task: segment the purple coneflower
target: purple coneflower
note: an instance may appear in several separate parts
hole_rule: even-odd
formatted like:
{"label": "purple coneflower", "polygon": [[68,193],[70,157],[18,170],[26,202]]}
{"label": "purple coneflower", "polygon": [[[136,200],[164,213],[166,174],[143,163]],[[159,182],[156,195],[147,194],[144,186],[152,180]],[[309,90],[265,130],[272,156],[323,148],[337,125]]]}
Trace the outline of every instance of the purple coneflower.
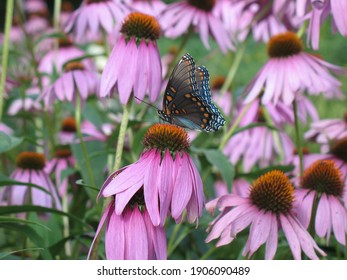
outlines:
{"label": "purple coneflower", "polygon": [[283,172],[275,170],[267,173],[258,178],[251,186],[248,197],[241,197],[233,194],[225,195],[213,201],[209,202],[206,206],[209,211],[213,212],[216,205],[222,212],[211,224],[209,234],[205,242],[209,242],[215,239],[220,238],[216,245],[219,246],[225,245],[233,241],[238,233],[250,226],[249,236],[243,252],[243,256],[251,256],[258,250],[261,245],[265,243],[265,259],[274,259],[277,249],[279,229],[282,229],[292,252],[294,259],[301,259],[301,250],[311,259],[318,259],[315,250],[324,257],[325,254],[317,245],[314,240],[295,216],[293,213],[294,188],[287,176]]}
{"label": "purple coneflower", "polygon": [[[319,160],[329,160],[333,161],[338,169],[342,172],[342,176],[345,182],[345,185],[347,185],[347,137],[345,137],[337,140],[331,141],[329,151],[323,154],[312,154],[305,152],[303,159],[304,169],[306,169],[315,162]],[[299,159],[297,156],[293,158],[292,164],[296,167],[293,172],[296,177],[294,180],[299,181],[300,168],[299,167]],[[345,190],[343,193],[343,197],[345,205],[347,205],[347,193]]]}
{"label": "purple coneflower", "polygon": [[76,131],[77,133],[77,126],[75,118],[71,117],[68,117],[63,120],[61,125],[61,129],[58,136],[59,140],[59,142],[61,145],[65,145],[75,143],[77,136]]}
{"label": "purple coneflower", "polygon": [[[288,135],[284,132],[280,131],[276,132],[268,127],[268,126],[265,116],[264,108],[260,107],[260,101],[256,100],[251,106],[240,122],[240,127],[245,127],[252,124],[256,124],[260,125],[240,132],[232,136],[227,143],[224,149],[224,153],[233,164],[237,164],[242,158],[242,164],[244,172],[248,172],[258,163],[261,167],[265,167],[275,160],[278,155],[282,155],[284,160],[286,160],[292,156],[292,152],[294,148],[294,144]],[[266,109],[275,125],[281,127],[285,124],[292,122],[292,114],[286,114],[282,107],[280,108],[269,103]],[[278,133],[278,141],[273,133]],[[239,112],[242,113],[243,109]]]}
{"label": "purple coneflower", "polygon": [[50,107],[54,102],[57,99],[61,101],[75,102],[77,97],[83,102],[85,102],[89,96],[96,93],[98,88],[99,82],[98,76],[96,72],[87,69],[85,65],[81,62],[75,61],[73,62],[69,62],[65,64],[64,71],[58,79],[50,86],[47,89],[40,97],[40,99],[43,99],[46,107]]}
{"label": "purple coneflower", "polygon": [[75,160],[69,147],[67,146],[61,146],[55,151],[55,155],[53,159],[52,159],[46,163],[45,170],[47,174],[52,174],[54,172],[56,185],[58,189],[59,194],[62,198],[67,192],[68,183],[68,179],[67,177],[63,179],[61,178],[62,172],[68,168],[72,168],[75,164]]}
{"label": "purple coneflower", "polygon": [[305,133],[305,138],[308,139],[313,140],[318,143],[322,145],[322,152],[327,152],[329,149],[329,145],[331,141],[347,137],[347,113],[345,113],[343,119],[327,119],[316,121],[311,124],[310,130]]}
{"label": "purple coneflower", "polygon": [[[100,222],[95,236],[98,236],[104,223],[106,223],[105,240],[105,244],[106,258],[109,260],[151,260],[155,259],[164,260],[167,258],[166,246],[166,235],[163,227],[155,227],[152,222],[146,207],[144,196],[143,192],[141,190],[134,194],[130,201],[127,204],[121,214],[118,215],[115,210],[115,202],[114,198],[105,210]],[[93,247],[95,239],[94,239],[91,248]]]}
{"label": "purple coneflower", "polygon": [[150,102],[154,102],[160,93],[162,78],[161,62],[158,48],[156,42],[160,34],[160,28],[158,23],[154,17],[142,13],[134,12],[127,16],[123,23],[120,31],[122,34],[113,49],[101,77],[100,97],[104,97],[110,94],[115,86],[118,91],[120,100],[122,104],[127,104],[132,92],[138,99],[143,99],[146,92],[149,93]]}
{"label": "purple coneflower", "polygon": [[343,96],[340,90],[341,84],[329,71],[341,74],[345,72],[343,68],[331,64],[314,55],[303,52],[303,45],[298,36],[292,32],[288,32],[272,37],[268,44],[267,49],[270,58],[265,65],[246,88],[247,97],[244,102],[249,103],[262,93],[262,101],[264,105],[272,101],[275,105],[278,101],[282,101],[288,105],[292,103],[298,94],[305,92],[312,95],[317,95],[321,93],[328,97],[338,96]]}
{"label": "purple coneflower", "polygon": [[[50,74],[51,76],[54,71],[59,74],[62,72],[64,64],[72,60],[77,59],[87,54],[81,49],[73,45],[72,41],[67,38],[63,38],[59,40],[59,47],[57,51],[51,49],[50,51],[46,53],[39,63],[38,70],[45,75]],[[83,61],[85,68],[92,70],[93,66],[92,61],[88,59]],[[46,86],[50,84],[50,78],[43,76],[42,81],[43,85]]]}
{"label": "purple coneflower", "polygon": [[117,215],[121,215],[134,194],[141,189],[143,189],[146,207],[152,222],[154,226],[164,225],[167,214],[170,213],[177,223],[181,221],[184,210],[186,210],[188,220],[191,224],[198,219],[202,214],[204,203],[204,196],[201,178],[195,165],[187,152],[189,145],[187,134],[184,129],[171,124],[156,124],[149,128],[143,142],[144,142],[145,149],[138,161],[126,167],[118,176],[114,178],[115,173],[111,174],[102,187],[99,195],[106,197],[115,195],[115,210]]}
{"label": "purple coneflower", "polygon": [[92,38],[98,38],[102,32],[111,33],[115,27],[117,23],[121,22],[128,11],[125,5],[121,1],[109,0],[83,0],[79,8],[73,12],[70,18],[67,23],[65,30],[66,33],[73,32],[76,41],[80,42],[86,40],[88,32]]}
{"label": "purple coneflower", "polygon": [[335,237],[340,244],[345,245],[346,241],[347,225],[347,210],[344,208],[342,200],[344,189],[344,179],[341,171],[336,166],[335,162],[330,160],[318,160],[308,167],[301,178],[300,183],[301,188],[295,191],[296,197],[295,204],[300,222],[307,228],[309,227],[313,206],[315,202],[318,204],[315,218],[315,231],[319,237],[326,237],[328,243],[329,241],[332,229]]}
{"label": "purple coneflower", "polygon": [[42,112],[42,105],[34,100],[33,98],[29,97],[25,97],[24,99],[20,98],[13,101],[9,107],[7,113],[8,111],[8,115],[17,115],[20,111],[31,112]]}
{"label": "purple coneflower", "polygon": [[210,33],[216,41],[220,48],[224,53],[234,49],[231,39],[221,19],[217,13],[219,9],[218,6],[222,4],[222,1],[216,0],[183,0],[176,3],[169,4],[159,19],[162,27],[166,36],[175,38],[187,32],[190,26],[192,26],[198,30],[201,40],[206,48],[210,48],[208,40]]}
{"label": "purple coneflower", "polygon": [[308,29],[308,34],[307,39],[311,44],[313,49],[318,49],[319,45],[320,29],[322,24],[327,18],[331,13],[332,19],[333,32],[338,31],[342,36],[347,36],[347,19],[345,13],[347,9],[347,1],[343,0],[311,0],[313,10],[312,10],[310,22]]}
{"label": "purple coneflower", "polygon": [[51,208],[54,206],[60,210],[61,206],[59,199],[54,186],[51,181],[48,175],[44,170],[45,164],[45,158],[43,154],[32,152],[21,152],[16,159],[16,168],[9,178],[20,182],[36,184],[49,192],[47,193],[37,188],[18,185],[15,185],[3,188],[3,189],[0,195],[0,201],[6,198],[9,205],[21,205],[30,202],[35,205]]}
{"label": "purple coneflower", "polygon": [[155,17],[159,16],[165,9],[166,8],[166,4],[160,0],[127,0],[126,3],[130,8],[132,10],[150,15],[154,16]]}

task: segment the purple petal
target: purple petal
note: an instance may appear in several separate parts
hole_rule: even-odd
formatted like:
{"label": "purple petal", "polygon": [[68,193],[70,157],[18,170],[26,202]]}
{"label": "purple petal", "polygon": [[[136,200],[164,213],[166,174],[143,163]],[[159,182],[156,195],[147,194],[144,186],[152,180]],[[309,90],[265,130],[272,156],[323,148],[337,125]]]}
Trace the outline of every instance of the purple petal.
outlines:
{"label": "purple petal", "polygon": [[105,242],[106,256],[108,260],[125,260],[125,242],[126,237],[125,232],[125,227],[123,215],[117,215],[113,210],[114,203],[110,203],[109,208],[105,211],[99,225],[97,232],[101,230],[104,221],[108,215],[107,213],[112,213],[109,219],[106,227],[105,238]]}
{"label": "purple petal", "polygon": [[291,250],[294,257],[294,259],[299,260],[301,259],[301,250],[300,243],[296,234],[291,224],[288,220],[286,216],[282,215],[280,215],[280,220],[283,231],[287,239]]}
{"label": "purple petal", "polygon": [[125,212],[125,231],[127,235],[126,238],[126,259],[133,260],[148,260],[148,237],[145,223],[141,213],[136,206],[131,212],[132,212],[130,216]]}
{"label": "purple petal", "polygon": [[158,201],[158,176],[159,166],[161,158],[160,152],[158,152],[151,163],[147,168],[146,172],[144,176],[144,196],[147,210],[152,221],[154,226],[158,226],[160,223],[160,217]]}

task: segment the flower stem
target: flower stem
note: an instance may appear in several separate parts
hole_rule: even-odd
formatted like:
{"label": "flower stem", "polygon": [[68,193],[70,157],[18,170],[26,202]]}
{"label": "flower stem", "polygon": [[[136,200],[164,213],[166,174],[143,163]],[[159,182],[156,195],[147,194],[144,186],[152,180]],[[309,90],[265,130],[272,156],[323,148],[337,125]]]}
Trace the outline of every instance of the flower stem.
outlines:
{"label": "flower stem", "polygon": [[124,106],[123,107],[123,117],[121,122],[120,127],[117,144],[115,159],[113,170],[118,170],[120,166],[121,162],[124,144],[125,136],[129,118],[129,110],[131,103],[130,105],[130,102]]}
{"label": "flower stem", "polygon": [[303,158],[302,143],[300,129],[298,114],[298,112],[297,103],[296,98],[293,103],[293,107],[295,123],[296,139],[296,141],[300,164],[300,176],[302,176],[304,167],[303,166]]}
{"label": "flower stem", "polygon": [[14,0],[7,0],[6,12],[5,23],[5,30],[3,46],[2,57],[1,71],[0,90],[0,122],[2,118],[3,106],[4,94],[5,88],[8,59],[9,47],[9,41],[10,31],[12,23],[13,12],[14,8]]}
{"label": "flower stem", "polygon": [[[284,157],[283,144],[281,141],[279,131],[277,130],[272,130],[271,132],[273,137],[274,143],[277,147],[278,149],[279,161],[282,162],[284,161]],[[273,127],[276,127],[268,111],[267,109],[266,111],[265,105],[262,109],[264,116],[265,119],[267,124]]]}
{"label": "flower stem", "polygon": [[[69,236],[70,235],[69,226],[69,219],[67,216],[63,216],[63,235],[65,238]],[[68,202],[67,193],[63,195],[62,202],[62,207],[64,212],[67,213],[68,213]],[[72,252],[71,248],[71,244],[69,240],[65,242],[65,252],[67,257],[71,256],[71,252]]]}
{"label": "flower stem", "polygon": [[221,89],[221,95],[224,95],[230,87],[233,80],[239,67],[241,61],[243,57],[245,50],[245,44],[242,44],[237,50],[234,60],[230,68],[226,79]]}
{"label": "flower stem", "polygon": [[232,135],[238,126],[242,119],[249,109],[253,103],[254,101],[251,102],[245,105],[241,112],[229,130],[223,137],[220,144],[219,149],[222,150],[226,144],[228,140]]}
{"label": "flower stem", "polygon": [[96,187],[96,185],[93,172],[90,161],[86,145],[84,141],[83,136],[81,130],[81,99],[79,95],[77,93],[76,98],[76,108],[75,113],[76,125],[77,135],[80,141],[82,151],[84,158],[88,176],[90,181],[89,183],[94,187]]}

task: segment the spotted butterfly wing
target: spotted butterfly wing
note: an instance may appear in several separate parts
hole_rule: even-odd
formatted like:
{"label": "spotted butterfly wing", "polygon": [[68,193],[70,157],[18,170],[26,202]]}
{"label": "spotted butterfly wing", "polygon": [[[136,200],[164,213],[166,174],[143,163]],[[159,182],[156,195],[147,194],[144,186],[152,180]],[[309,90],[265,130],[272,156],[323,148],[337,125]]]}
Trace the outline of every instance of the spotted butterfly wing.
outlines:
{"label": "spotted butterfly wing", "polygon": [[216,106],[212,103],[209,82],[209,76],[208,71],[204,66],[200,66],[196,70],[193,58],[189,54],[185,54],[178,63],[174,69],[169,79],[167,87],[164,94],[163,109],[158,111],[159,116],[165,121],[182,127],[204,131],[217,131],[220,127],[224,125],[225,121]]}

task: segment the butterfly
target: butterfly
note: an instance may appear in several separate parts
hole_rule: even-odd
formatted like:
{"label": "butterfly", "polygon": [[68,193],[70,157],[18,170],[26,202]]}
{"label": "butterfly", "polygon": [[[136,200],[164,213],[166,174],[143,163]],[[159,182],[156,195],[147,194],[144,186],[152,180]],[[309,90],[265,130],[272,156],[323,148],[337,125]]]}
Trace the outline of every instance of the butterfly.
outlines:
{"label": "butterfly", "polygon": [[175,67],[169,79],[164,95],[162,110],[158,110],[158,114],[161,119],[169,123],[177,125],[186,128],[209,132],[212,131],[216,131],[224,125],[225,121],[217,107],[212,103],[209,82],[209,71],[203,66],[199,66],[196,70],[195,63],[191,55],[187,53],[183,56]]}

